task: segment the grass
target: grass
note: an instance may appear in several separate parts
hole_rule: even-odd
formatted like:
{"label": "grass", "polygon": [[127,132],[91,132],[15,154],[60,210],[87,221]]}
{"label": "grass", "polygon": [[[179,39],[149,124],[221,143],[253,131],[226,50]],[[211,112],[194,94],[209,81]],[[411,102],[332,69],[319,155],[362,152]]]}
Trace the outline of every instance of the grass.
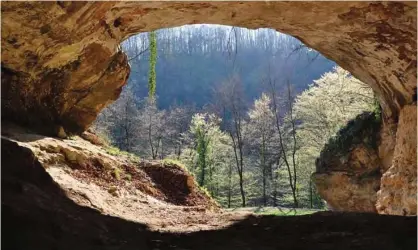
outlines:
{"label": "grass", "polygon": [[140,161],[140,157],[136,155],[135,154],[120,150],[119,148],[111,146],[109,146],[105,149],[108,154],[115,156],[125,156],[129,158],[129,160],[134,161],[132,162],[139,163]]}
{"label": "grass", "polygon": [[121,178],[121,171],[122,173],[121,169],[120,169],[116,167],[113,169],[113,176],[118,180],[122,179]]}
{"label": "grass", "polygon": [[312,214],[321,211],[325,211],[323,210],[314,209],[300,208],[294,209],[290,208],[268,207],[247,207],[245,208],[240,208],[226,209],[227,211],[236,212],[241,211],[252,212],[256,214],[263,215],[288,216],[296,216]]}
{"label": "grass", "polygon": [[166,158],[162,160],[162,164],[165,165],[176,165],[180,167],[185,170],[187,170],[187,169],[184,165],[183,163],[178,160],[169,158]]}
{"label": "grass", "polygon": [[187,173],[193,176],[193,175],[181,161],[174,159],[168,158],[164,158],[166,159],[161,160],[162,165],[165,166],[172,166],[174,165],[179,167]]}
{"label": "grass", "polygon": [[268,208],[256,213],[258,214],[265,215],[285,216],[295,216],[312,214],[317,212],[321,210],[313,210],[300,208],[298,209],[280,208],[282,209],[274,208]]}
{"label": "grass", "polygon": [[72,141],[77,140],[78,136],[76,135],[71,135],[66,138],[69,140],[74,140]]}

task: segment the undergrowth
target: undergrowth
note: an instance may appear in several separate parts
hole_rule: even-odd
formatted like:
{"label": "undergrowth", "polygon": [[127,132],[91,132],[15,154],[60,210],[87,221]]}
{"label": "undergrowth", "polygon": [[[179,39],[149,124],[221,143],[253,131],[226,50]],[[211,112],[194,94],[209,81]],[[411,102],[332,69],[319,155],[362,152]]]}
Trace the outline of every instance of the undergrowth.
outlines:
{"label": "undergrowth", "polygon": [[183,169],[184,170],[189,173],[188,169],[185,166],[181,161],[175,159],[167,158],[166,158],[161,161],[163,165],[172,166],[174,165],[179,167]]}
{"label": "undergrowth", "polygon": [[361,144],[365,145],[366,147],[376,149],[378,145],[380,127],[382,122],[379,110],[378,109],[373,112],[365,112],[359,115],[355,118],[347,123],[347,125],[340,129],[335,136],[329,139],[328,143],[324,146],[316,163],[317,170],[319,170],[324,164],[323,160],[330,159],[336,157],[345,157],[350,151],[352,147]]}
{"label": "undergrowth", "polygon": [[116,156],[125,156],[129,158],[129,160],[134,161],[132,162],[139,163],[140,161],[140,157],[136,155],[135,154],[120,150],[119,148],[113,146],[109,146],[105,148],[106,152],[111,155]]}

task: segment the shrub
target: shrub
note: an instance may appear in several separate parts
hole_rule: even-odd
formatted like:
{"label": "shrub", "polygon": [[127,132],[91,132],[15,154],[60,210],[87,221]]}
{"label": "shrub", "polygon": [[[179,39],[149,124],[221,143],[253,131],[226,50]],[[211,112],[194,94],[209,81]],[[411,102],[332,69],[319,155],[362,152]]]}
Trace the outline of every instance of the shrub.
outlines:
{"label": "shrub", "polygon": [[369,148],[377,149],[380,128],[382,123],[380,114],[376,114],[375,112],[364,112],[351,121],[349,121],[345,127],[341,128],[335,136],[329,139],[328,143],[325,145],[316,161],[317,172],[326,167],[327,163],[323,160],[332,159],[338,157],[345,157],[350,151],[352,147],[357,145],[362,144]]}
{"label": "shrub", "polygon": [[121,178],[121,170],[119,168],[115,167],[113,170],[112,175],[113,173],[113,177],[114,177],[118,180],[122,179]]}
{"label": "shrub", "polygon": [[190,174],[188,170],[183,163],[178,160],[169,158],[166,158],[161,161],[163,165],[169,166],[173,166],[173,165],[177,166],[181,168],[185,171]]}
{"label": "shrub", "polygon": [[111,146],[107,147],[106,147],[105,151],[109,154],[115,156],[124,156],[128,157],[128,159],[136,163],[139,163],[140,161],[140,157],[136,155],[135,154],[120,150],[119,148]]}

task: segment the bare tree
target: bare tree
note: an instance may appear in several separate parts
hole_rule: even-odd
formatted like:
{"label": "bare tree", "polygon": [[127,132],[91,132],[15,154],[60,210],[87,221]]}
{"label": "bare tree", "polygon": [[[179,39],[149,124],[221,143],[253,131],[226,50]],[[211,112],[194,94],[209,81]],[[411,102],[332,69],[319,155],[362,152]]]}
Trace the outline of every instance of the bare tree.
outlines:
{"label": "bare tree", "polygon": [[168,112],[167,116],[166,131],[166,137],[164,138],[168,147],[169,147],[168,151],[175,151],[173,152],[177,159],[179,159],[183,149],[185,142],[185,134],[188,130],[191,119],[194,112],[194,108],[190,106],[185,106],[173,105]]}
{"label": "bare tree", "polygon": [[266,206],[268,201],[268,181],[272,179],[271,176],[271,167],[272,165],[269,159],[272,154],[271,150],[273,149],[272,144],[272,140],[274,132],[274,116],[270,108],[270,104],[271,100],[267,95],[263,93],[261,97],[254,101],[254,106],[248,111],[249,121],[246,127],[248,138],[250,138],[249,143],[259,158],[259,167],[261,171],[262,186],[263,200],[263,205]]}
{"label": "bare tree", "polygon": [[[266,81],[269,87],[269,91],[271,96],[272,102],[272,109],[275,119],[275,125],[277,130],[278,138],[279,143],[281,152],[281,156],[287,169],[289,184],[292,192],[294,207],[298,208],[297,189],[297,174],[296,159],[295,155],[297,150],[297,146],[295,120],[293,116],[292,110],[293,100],[290,83],[287,80],[287,94],[285,102],[285,111],[282,115],[281,111],[277,91],[276,80],[272,76],[271,71],[269,67]],[[284,122],[285,120],[290,123],[290,130],[285,126]],[[284,116],[287,112],[286,120]],[[290,135],[290,141],[289,138],[289,133]],[[289,149],[290,151],[290,156],[289,153]]]}
{"label": "bare tree", "polygon": [[163,147],[162,140],[164,136],[165,126],[165,111],[158,110],[157,106],[155,101],[145,99],[143,107],[140,111],[139,120],[139,127],[142,141],[147,143],[143,144],[140,144],[142,150],[146,152],[147,150],[150,154],[152,159],[162,158],[161,149]]}
{"label": "bare tree", "polygon": [[139,138],[139,133],[137,125],[138,123],[138,108],[135,101],[135,97],[128,86],[122,93],[118,100],[113,104],[104,110],[99,116],[95,123],[96,128],[102,131],[106,131],[105,133],[110,136],[110,140],[118,147],[123,150],[130,152],[134,152],[134,147]]}
{"label": "bare tree", "polygon": [[246,197],[244,187],[244,175],[243,177],[244,169],[244,140],[243,129],[245,114],[245,105],[244,94],[241,82],[237,75],[234,75],[224,82],[215,89],[215,94],[218,99],[217,103],[222,106],[217,110],[221,110],[225,113],[221,116],[230,116],[230,119],[223,119],[224,127],[228,133],[231,139],[236,163],[236,168],[239,178],[239,183],[242,202],[242,206],[246,207]]}

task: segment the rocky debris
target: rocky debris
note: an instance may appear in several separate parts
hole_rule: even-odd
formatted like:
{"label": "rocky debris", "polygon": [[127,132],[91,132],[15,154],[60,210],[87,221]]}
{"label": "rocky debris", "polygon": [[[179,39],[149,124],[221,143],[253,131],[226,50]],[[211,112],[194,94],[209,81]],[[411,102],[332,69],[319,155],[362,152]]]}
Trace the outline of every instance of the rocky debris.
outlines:
{"label": "rocky debris", "polygon": [[376,212],[376,194],[380,187],[381,167],[378,150],[378,146],[380,141],[380,135],[381,119],[374,113],[363,113],[350,122],[343,128],[338,133],[335,138],[331,138],[327,145],[325,146],[316,162],[316,173],[313,174],[313,180],[319,193],[332,209],[339,211],[370,212]]}
{"label": "rocky debris", "polygon": [[86,140],[95,145],[100,146],[108,146],[106,142],[101,138],[97,135],[93,129],[90,128],[82,133],[81,133],[80,137]]}
{"label": "rocky debris", "polygon": [[58,131],[57,136],[62,139],[63,139],[67,138],[67,134],[65,132],[63,127],[61,125],[58,129]]}
{"label": "rocky debris", "polygon": [[[199,206],[212,211],[218,209],[218,205],[203,191],[198,186],[194,181],[193,177],[183,168],[172,163],[166,165],[160,161],[143,161],[139,163],[131,161],[130,157],[124,154],[115,156],[109,155],[103,147],[92,144],[84,140],[80,137],[74,136],[70,139],[63,139],[44,137],[34,134],[27,133],[24,129],[19,129],[15,126],[9,126],[4,128],[4,132],[9,136],[3,138],[16,142],[21,146],[30,149],[34,154],[42,165],[49,172],[61,173],[54,176],[62,179],[62,175],[69,174],[79,181],[93,183],[113,196],[118,197],[124,192],[134,196],[139,192],[164,202],[180,206]],[[54,168],[65,170],[57,172]]]}
{"label": "rocky debris", "polygon": [[[123,208],[118,206],[120,198],[114,196],[111,200],[98,203],[99,199],[110,196],[102,196],[102,189],[80,182],[72,182],[71,175],[60,174],[52,178],[30,149],[8,139],[2,138],[2,172],[1,176],[2,188],[2,247],[6,249],[60,249],[64,250],[81,249],[103,250],[120,249],[200,249],[204,250],[241,249],[338,249],[342,250],[355,249],[361,250],[370,249],[390,250],[395,249],[416,249],[416,217],[382,216],[371,214],[341,213],[319,213],[303,216],[234,216],[223,214],[210,214],[205,211],[190,211],[182,213],[174,208],[183,208],[176,206],[171,207],[165,206],[166,212],[155,215],[165,207],[149,206],[156,204],[151,199],[148,206],[141,206],[143,197],[135,197],[136,201],[131,204],[139,204],[130,208],[124,204]],[[157,222],[148,220],[159,215],[161,219]],[[119,214],[109,211],[111,206],[118,210]],[[107,210],[100,211],[95,205],[100,205]],[[73,183],[74,190],[68,190],[69,183]],[[49,169],[62,172],[63,168],[53,168]],[[165,233],[154,230],[156,225]],[[128,217],[135,213],[137,218]],[[137,219],[142,215],[141,222]]]}
{"label": "rocky debris", "polygon": [[118,48],[121,41],[134,34],[162,28],[198,23],[214,23],[252,28],[272,28],[294,36],[351,72],[355,76],[372,87],[378,96],[385,115],[390,120],[396,121],[401,107],[412,102],[416,86],[416,38],[417,9],[414,2],[224,2],[195,3],[183,2],[81,2],[64,4],[55,2],[3,2],[2,7],[2,117],[26,124],[46,134],[51,134],[61,125],[68,134],[80,133],[86,130],[103,108],[118,97],[130,71],[126,55]]}
{"label": "rocky debris", "polygon": [[402,110],[399,118],[398,129],[396,135],[396,145],[393,157],[392,166],[382,175],[380,190],[377,195],[377,210],[383,214],[408,215],[417,215],[417,123],[417,109],[416,102],[412,105],[405,106]]}

